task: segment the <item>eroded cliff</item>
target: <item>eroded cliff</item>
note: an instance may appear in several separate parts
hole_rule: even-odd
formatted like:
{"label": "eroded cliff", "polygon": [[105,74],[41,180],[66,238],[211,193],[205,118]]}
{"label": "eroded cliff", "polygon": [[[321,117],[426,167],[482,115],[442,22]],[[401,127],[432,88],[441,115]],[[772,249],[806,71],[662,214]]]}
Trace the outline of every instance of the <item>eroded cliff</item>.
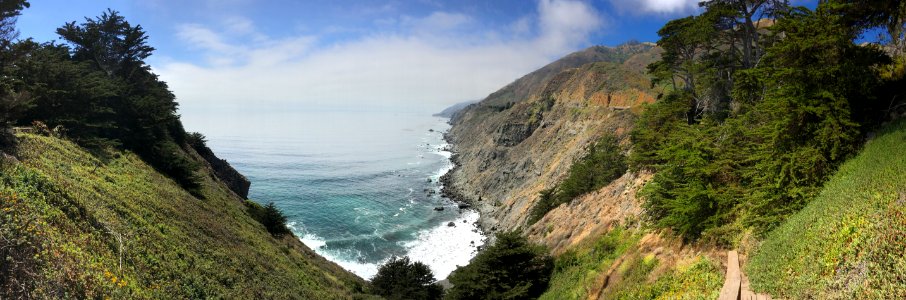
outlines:
{"label": "eroded cliff", "polygon": [[[481,101],[462,110],[451,119],[452,127],[447,137],[454,146],[457,168],[448,175],[449,193],[460,200],[471,204],[482,213],[481,226],[489,231],[523,229],[534,240],[547,244],[555,249],[569,244],[588,233],[601,231],[612,223],[596,217],[595,212],[603,212],[605,205],[624,205],[629,215],[637,215],[640,210],[633,194],[648,175],[627,174],[599,192],[590,194],[554,210],[534,227],[528,228],[526,221],[540,191],[556,184],[565,176],[574,160],[584,154],[587,146],[605,134],[615,134],[624,144],[634,120],[634,112],[641,104],[653,102],[657,94],[643,70],[646,65],[659,57],[660,49],[649,43],[637,43],[613,47],[593,47],[567,56],[519,79]],[[596,201],[605,195],[610,200]]]}

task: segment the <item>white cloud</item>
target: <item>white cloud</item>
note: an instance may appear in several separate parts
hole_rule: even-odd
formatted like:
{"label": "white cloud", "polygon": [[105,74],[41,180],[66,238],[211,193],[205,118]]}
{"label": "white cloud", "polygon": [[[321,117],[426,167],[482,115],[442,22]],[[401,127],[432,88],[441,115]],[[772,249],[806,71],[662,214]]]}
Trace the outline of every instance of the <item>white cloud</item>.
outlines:
{"label": "white cloud", "polygon": [[622,11],[638,14],[647,13],[651,13],[667,15],[689,13],[696,11],[700,0],[611,0],[615,7]]}
{"label": "white cloud", "polygon": [[[539,0],[537,15],[522,18],[510,27],[498,29],[478,28],[476,20],[468,15],[445,12],[435,12],[420,18],[400,17],[401,30],[392,32],[377,33],[338,43],[325,45],[317,44],[325,37],[301,36],[279,39],[264,37],[254,30],[254,24],[241,19],[233,20],[232,30],[221,32],[196,24],[180,25],[178,29],[181,41],[205,54],[206,63],[169,60],[155,70],[170,86],[179,99],[184,117],[220,110],[246,111],[253,108],[260,110],[302,110],[322,107],[413,106],[437,109],[454,102],[481,98],[519,77],[558,57],[588,45],[588,37],[601,27],[603,22],[596,11],[585,2],[561,0]],[[238,42],[256,35],[258,42]]]}
{"label": "white cloud", "polygon": [[407,18],[409,24],[419,29],[428,30],[445,30],[454,29],[472,22],[473,20],[471,17],[463,14],[442,12],[435,12],[423,18]]}
{"label": "white cloud", "polygon": [[577,1],[567,1],[541,0],[539,3],[539,16],[541,28],[541,39],[538,44],[543,47],[552,47],[549,51],[557,52],[561,46],[573,43],[573,41],[586,39],[591,32],[599,28],[602,22],[596,11],[585,3]]}

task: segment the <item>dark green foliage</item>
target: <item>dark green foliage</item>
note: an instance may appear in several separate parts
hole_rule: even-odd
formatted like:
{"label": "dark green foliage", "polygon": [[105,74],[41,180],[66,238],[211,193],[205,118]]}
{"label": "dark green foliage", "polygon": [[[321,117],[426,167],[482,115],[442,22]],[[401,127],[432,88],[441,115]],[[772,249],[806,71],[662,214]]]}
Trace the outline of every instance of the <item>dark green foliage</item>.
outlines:
{"label": "dark green foliage", "polygon": [[400,258],[394,257],[379,268],[378,272],[371,280],[371,291],[375,294],[391,300],[406,300],[441,299],[443,294],[443,287],[436,283],[429,267],[421,262],[413,262],[407,257]]}
{"label": "dark green foliage", "polygon": [[262,206],[250,200],[246,200],[246,204],[249,214],[260,223],[274,236],[279,237],[290,233],[290,231],[286,225],[287,219],[280,209],[276,207],[274,203],[270,201],[267,205]]}
{"label": "dark green foliage", "polygon": [[887,36],[887,41],[894,50],[895,55],[902,55],[906,49],[906,1],[900,0],[843,0],[830,7],[837,13],[843,16],[847,25],[860,29],[882,28],[886,30]]}
{"label": "dark green foliage", "polygon": [[616,137],[612,135],[605,135],[590,147],[587,154],[571,166],[568,176],[560,185],[559,193],[563,197],[571,199],[595,190],[609,183],[623,174],[626,170],[626,165],[625,158],[621,151]]}
{"label": "dark green foliage", "polygon": [[194,173],[199,167],[184,150],[186,135],[176,111],[175,97],[144,61],[155,50],[146,44],[148,38],[141,26],[132,26],[116,11],[109,10],[95,19],[86,18],[83,23],[69,22],[56,31],[68,44],[62,45],[51,43],[39,44],[27,39],[2,50],[4,58],[9,57],[15,61],[0,71],[11,76],[3,76],[0,92],[3,100],[0,104],[4,110],[0,123],[18,119],[18,124],[29,124],[33,121],[41,121],[52,127],[61,126],[66,129],[69,137],[85,146],[101,148],[108,147],[121,147],[136,152],[147,162],[197,196],[201,197],[199,180]]}
{"label": "dark green foliage", "polygon": [[547,289],[554,263],[545,247],[531,244],[519,232],[506,232],[497,234],[495,244],[483,250],[466,266],[459,268],[450,275],[449,280],[453,287],[447,291],[446,299],[534,299],[538,297]]}
{"label": "dark green foliage", "polygon": [[670,93],[656,103],[645,106],[644,113],[639,116],[629,136],[633,146],[629,156],[630,167],[634,172],[642,168],[652,168],[663,160],[658,155],[659,150],[665,148],[669,142],[666,136],[675,128],[684,126],[685,106],[682,102],[683,93]]}
{"label": "dark green foliage", "polygon": [[543,190],[539,193],[539,198],[534,205],[530,214],[528,222],[532,224],[543,218],[546,213],[552,210],[564,202],[561,202],[561,200],[558,196],[558,192],[557,187],[547,189]]}
{"label": "dark green foliage", "polygon": [[594,191],[608,184],[622,175],[627,170],[626,159],[621,150],[615,135],[604,135],[595,143],[590,146],[587,154],[573,163],[566,178],[555,187],[542,191],[529,217],[530,224],[539,220],[549,211],[560,205],[586,193]]}
{"label": "dark green foliage", "polygon": [[[759,224],[771,227],[779,224],[772,211],[784,206],[797,210],[805,204],[840,163],[858,149],[861,135],[855,112],[877,106],[876,93],[880,78],[873,67],[890,61],[876,48],[856,46],[851,40],[858,34],[854,29],[843,25],[840,17],[821,7],[815,12],[797,8],[778,22],[776,30],[787,33],[784,40],[767,49],[765,66],[751,71],[760,75],[763,85],[773,87],[765,93],[765,100],[756,104],[750,116],[753,130],[751,135],[758,143],[752,157],[758,161],[753,167],[751,182],[754,188],[753,208],[757,215],[764,216],[764,220],[752,220]],[[868,120],[878,117],[875,112]],[[863,123],[876,122],[863,119]]]}
{"label": "dark green foliage", "polygon": [[149,75],[145,73],[151,68],[142,61],[150,56],[154,48],[147,45],[147,36],[140,25],[132,26],[117,12],[109,9],[96,19],[86,18],[84,23],[78,24],[74,21],[65,24],[55,32],[74,46],[73,56],[75,60],[92,62],[96,68],[108,74],[123,78],[130,79],[134,76]]}
{"label": "dark green foliage", "polygon": [[111,139],[109,135],[116,127],[114,110],[109,105],[115,101],[120,88],[115,80],[92,68],[85,62],[72,61],[69,57],[69,47],[53,44],[40,45],[32,42],[21,42],[16,47],[26,48],[29,56],[18,63],[15,73],[21,80],[27,92],[31,94],[33,105],[25,114],[20,123],[27,124],[36,119],[52,126],[62,126],[70,130],[72,138],[84,145],[98,146],[105,145],[120,145],[118,140]]}
{"label": "dark green foliage", "polygon": [[186,143],[190,146],[197,149],[200,148],[206,147],[207,142],[207,138],[202,134],[197,132],[193,132],[191,133],[187,133],[185,140]]}
{"label": "dark green foliage", "polygon": [[[5,0],[0,3],[0,130],[4,129],[11,123],[15,122],[24,110],[25,111],[30,105],[30,97],[28,93],[22,90],[21,82],[11,75],[11,70],[24,54],[18,47],[14,47],[12,41],[17,38],[18,34],[15,28],[16,20],[22,9],[29,7],[29,2],[22,0]],[[3,131],[0,135],[6,135]],[[0,139],[6,139],[1,136]]]}
{"label": "dark green foliage", "polygon": [[6,49],[12,41],[18,37],[18,33],[15,27],[16,21],[22,10],[30,6],[29,2],[25,0],[4,0],[0,2],[0,48]]}
{"label": "dark green foliage", "polygon": [[[646,210],[660,226],[671,228],[688,239],[704,237],[721,244],[732,244],[743,226],[751,226],[762,232],[777,225],[787,216],[802,208],[839,164],[858,149],[865,133],[883,119],[892,98],[903,92],[885,87],[903,80],[894,76],[882,77],[878,69],[892,61],[876,47],[855,45],[853,41],[863,29],[851,25],[851,17],[837,13],[835,1],[821,4],[814,12],[804,8],[776,9],[770,12],[778,17],[773,27],[756,31],[759,42],[750,49],[741,49],[736,41],[719,38],[726,30],[707,31],[700,22],[722,28],[722,19],[748,27],[736,12],[745,11],[740,7],[719,5],[719,1],[708,4],[705,14],[669,23],[660,33],[665,50],[664,60],[648,68],[663,84],[679,77],[684,81],[641,114],[631,135],[634,147],[630,159],[633,170],[648,169],[656,172],[653,180],[642,189]],[[701,78],[728,71],[729,86],[701,88],[685,78]],[[706,39],[678,38],[702,33],[713,37]],[[750,55],[758,63],[747,64],[739,55]],[[701,54],[687,55],[688,49],[705,49]],[[683,45],[700,40],[704,44],[688,48]],[[702,105],[716,101],[727,105]]]}

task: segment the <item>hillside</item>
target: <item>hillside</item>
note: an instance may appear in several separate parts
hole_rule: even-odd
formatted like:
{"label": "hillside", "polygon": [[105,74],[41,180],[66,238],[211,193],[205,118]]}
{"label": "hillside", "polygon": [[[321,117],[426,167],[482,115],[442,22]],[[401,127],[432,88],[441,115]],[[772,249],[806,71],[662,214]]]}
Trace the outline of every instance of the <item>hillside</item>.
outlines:
{"label": "hillside", "polygon": [[[89,152],[64,139],[21,133],[17,146],[3,154],[0,177],[0,214],[1,256],[11,260],[1,263],[0,295],[16,295],[27,298],[108,298],[131,299],[194,298],[277,299],[299,298],[316,299],[355,298],[365,287],[364,281],[314,253],[291,234],[276,239],[247,213],[245,201],[217,179],[209,166],[200,169],[202,200],[193,196],[171,179],[154,170],[135,154],[116,150]],[[186,150],[197,162],[202,160],[194,151]]]}
{"label": "hillside", "polygon": [[[594,62],[611,62],[624,64],[625,69],[642,73],[647,65],[658,58],[660,51],[653,43],[631,43],[615,47],[593,46],[583,50],[569,54],[551,63],[516,80],[490,95],[481,101],[484,106],[506,106],[512,103],[527,101],[539,95],[545,87],[548,81],[565,70],[582,66]],[[655,49],[649,52],[650,49]]]}
{"label": "hillside", "polygon": [[[764,4],[790,14],[779,14],[768,31],[755,30],[751,19],[730,17],[726,5],[709,1],[700,15],[671,20],[661,30],[657,48],[644,44],[589,48],[523,77],[454,116],[448,138],[454,146],[457,168],[447,175],[448,194],[482,211],[481,225],[491,232],[516,230],[535,243],[545,245],[556,258],[546,292],[538,295],[546,299],[714,299],[721,289],[727,250],[737,249],[752,256],[741,286],[782,298],[902,298],[904,289],[902,189],[902,136],[888,129],[864,145],[882,123],[903,116],[904,48],[854,43],[859,33],[879,25],[873,18],[889,14],[891,8],[864,7],[860,4],[822,3],[814,10],[777,3]],[[576,56],[593,59],[575,67]],[[888,32],[898,40],[901,31]]]}
{"label": "hillside", "polygon": [[[540,199],[539,193],[560,183],[579,158],[587,152],[589,146],[605,135],[614,135],[624,152],[630,147],[629,135],[643,104],[653,102],[660,91],[653,88],[643,67],[658,59],[662,50],[649,44],[629,44],[616,47],[593,47],[570,55],[522,78],[454,116],[448,138],[454,146],[457,168],[446,178],[450,186],[447,192],[458,200],[468,202],[482,212],[481,225],[492,233],[518,229],[531,241],[544,245],[557,257],[549,288],[541,299],[579,299],[707,297],[715,296],[723,277],[718,253],[712,249],[685,245],[682,241],[646,227],[641,200],[635,195],[652,176],[650,172],[625,172],[611,183],[554,208],[533,224],[527,223],[532,209]],[[511,98],[518,93],[526,98]]]}
{"label": "hillside", "polygon": [[445,109],[440,112],[432,115],[439,117],[450,118],[454,116],[458,112],[462,110],[469,105],[476,103],[478,101],[467,101],[463,102],[457,103]]}
{"label": "hillside", "polygon": [[605,133],[613,133],[624,139],[634,119],[631,109],[654,100],[656,94],[639,66],[657,58],[659,49],[648,44],[628,44],[613,48],[596,46],[567,56],[519,79],[487,97],[479,103],[466,108],[454,117],[448,139],[455,146],[457,168],[448,175],[449,193],[459,200],[471,203],[481,211],[483,227],[490,230],[506,230],[523,227],[529,210],[535,202],[540,191],[553,185],[565,175],[573,160],[584,153],[585,147]]}
{"label": "hillside", "polygon": [[795,299],[813,298],[820,299],[906,299],[906,234],[906,158],[903,154],[906,143],[906,120],[901,120],[880,131],[857,156],[843,164],[812,202],[767,236],[760,246],[755,248],[746,270],[755,288],[779,297]]}

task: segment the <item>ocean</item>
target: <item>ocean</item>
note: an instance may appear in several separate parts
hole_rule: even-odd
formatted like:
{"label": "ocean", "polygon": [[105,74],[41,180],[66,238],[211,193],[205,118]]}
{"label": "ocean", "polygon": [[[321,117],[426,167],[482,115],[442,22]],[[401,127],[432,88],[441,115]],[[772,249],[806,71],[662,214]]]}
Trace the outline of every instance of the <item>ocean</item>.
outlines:
{"label": "ocean", "polygon": [[215,126],[206,132],[208,144],[218,156],[226,160],[252,182],[249,198],[260,203],[274,202],[287,216],[290,229],[307,245],[321,255],[362,277],[368,279],[375,275],[380,264],[395,256],[406,256],[429,265],[437,280],[445,279],[458,265],[466,265],[486,239],[475,224],[479,214],[471,210],[460,210],[456,204],[440,195],[439,177],[452,168],[443,134],[449,127],[447,119],[416,112],[366,111],[320,111],[303,113],[283,113],[266,116],[238,115],[225,120],[201,122],[198,127]]}

